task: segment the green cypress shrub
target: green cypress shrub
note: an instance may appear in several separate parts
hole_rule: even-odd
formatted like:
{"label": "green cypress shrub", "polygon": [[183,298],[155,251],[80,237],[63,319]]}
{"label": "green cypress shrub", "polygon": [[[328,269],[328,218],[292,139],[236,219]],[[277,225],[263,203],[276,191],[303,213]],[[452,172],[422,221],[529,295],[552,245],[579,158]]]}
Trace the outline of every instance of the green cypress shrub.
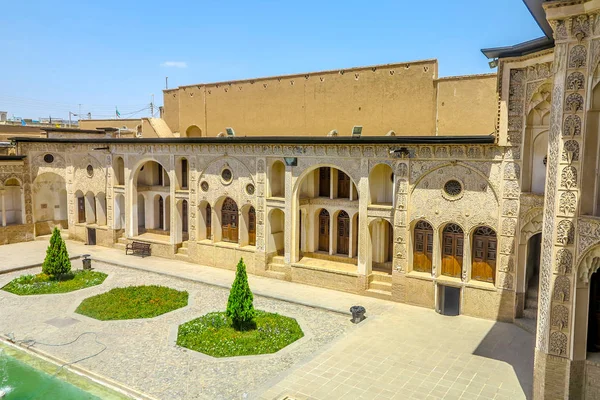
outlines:
{"label": "green cypress shrub", "polygon": [[247,330],[253,328],[253,319],[255,315],[255,311],[253,305],[253,295],[249,287],[248,282],[245,264],[242,257],[237,265],[236,276],[231,289],[228,301],[226,313],[229,318],[231,318],[234,329],[239,330]]}
{"label": "green cypress shrub", "polygon": [[45,259],[42,265],[42,273],[55,277],[62,275],[67,274],[71,271],[71,264],[65,243],[60,235],[60,231],[56,226],[53,231],[47,251]]}

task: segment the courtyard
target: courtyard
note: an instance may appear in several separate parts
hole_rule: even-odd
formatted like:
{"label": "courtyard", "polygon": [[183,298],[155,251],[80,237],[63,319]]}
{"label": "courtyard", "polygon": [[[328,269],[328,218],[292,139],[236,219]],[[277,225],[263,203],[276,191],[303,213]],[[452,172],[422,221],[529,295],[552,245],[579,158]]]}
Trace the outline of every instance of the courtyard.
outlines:
{"label": "courtyard", "polygon": [[[249,284],[255,295],[255,307],[261,310],[279,313],[296,319],[305,333],[304,337],[274,354],[217,359],[176,346],[177,326],[207,313],[224,309],[235,272],[155,257],[139,258],[125,255],[119,250],[66,241],[70,255],[91,254],[94,268],[109,275],[101,285],[69,293],[51,295],[17,296],[0,290],[0,302],[3,315],[0,334],[20,340],[32,339],[39,342],[34,347],[64,361],[73,361],[96,353],[106,344],[106,351],[78,363],[79,367],[157,399],[234,398],[280,399],[286,396],[295,399],[406,399],[463,398],[516,399],[530,397],[532,381],[534,336],[513,325],[463,316],[444,317],[429,309],[250,275]],[[115,321],[99,321],[74,312],[82,300],[114,288],[134,285],[160,285],[189,293],[189,305],[153,318]],[[39,267],[13,270],[41,263],[48,241],[36,241],[0,247],[0,286],[25,273],[37,272]],[[368,319],[357,325],[350,323],[349,307],[356,304],[366,306]],[[42,345],[70,342],[86,331],[97,335],[85,335],[71,345],[58,347]],[[81,261],[76,259],[71,262],[76,269]]]}

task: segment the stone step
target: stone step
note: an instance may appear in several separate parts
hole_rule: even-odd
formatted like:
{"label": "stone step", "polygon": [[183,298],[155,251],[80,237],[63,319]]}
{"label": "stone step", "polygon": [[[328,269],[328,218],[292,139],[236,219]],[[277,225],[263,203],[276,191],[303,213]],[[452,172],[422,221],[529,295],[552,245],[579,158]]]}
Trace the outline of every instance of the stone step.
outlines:
{"label": "stone step", "polygon": [[266,270],[265,272],[265,276],[273,279],[284,280],[290,281],[289,280],[291,279],[288,279],[286,274],[282,272],[279,272],[270,270]]}
{"label": "stone step", "polygon": [[179,249],[178,247],[177,254],[186,255],[187,257],[188,253],[188,248],[186,247],[180,247]]}
{"label": "stone step", "polygon": [[518,326],[524,330],[534,335],[536,334],[537,322],[535,319],[525,318],[517,318],[519,319],[515,319],[514,324]]}
{"label": "stone step", "polygon": [[392,300],[392,294],[391,292],[375,289],[368,289],[363,293],[367,296],[385,300]]}
{"label": "stone step", "polygon": [[370,281],[373,282],[381,282],[390,283],[391,285],[392,280],[392,276],[393,275],[389,274],[372,273],[370,277]]}
{"label": "stone step", "polygon": [[125,238],[121,237],[120,237],[117,242],[118,243],[125,245],[131,242],[131,241]]}
{"label": "stone step", "polygon": [[277,263],[270,263],[267,268],[269,271],[280,272],[285,274],[286,273],[290,271],[290,267],[287,267],[283,264]]}
{"label": "stone step", "polygon": [[536,297],[535,299],[527,297],[525,304],[525,309],[537,309],[538,301],[538,300]]}
{"label": "stone step", "polygon": [[188,247],[188,243],[190,242],[186,241],[183,241],[182,244],[181,248],[185,248],[186,250]]}
{"label": "stone step", "polygon": [[369,285],[369,289],[371,289],[383,291],[390,293],[391,293],[392,289],[392,285],[391,282],[372,281]]}
{"label": "stone step", "polygon": [[285,264],[285,261],[283,256],[274,256],[271,261],[271,263],[276,264]]}
{"label": "stone step", "polygon": [[[52,235],[50,234],[46,235],[39,235],[35,237],[35,240],[45,241],[49,241]],[[63,239],[64,240],[69,239],[69,233],[63,230],[61,230],[61,236]]]}
{"label": "stone step", "polygon": [[190,262],[189,256],[187,254],[183,254],[177,253],[174,255],[175,259],[182,261],[189,262]]}
{"label": "stone step", "polygon": [[533,319],[537,319],[537,309],[529,309],[527,308],[523,310],[523,317],[526,318]]}

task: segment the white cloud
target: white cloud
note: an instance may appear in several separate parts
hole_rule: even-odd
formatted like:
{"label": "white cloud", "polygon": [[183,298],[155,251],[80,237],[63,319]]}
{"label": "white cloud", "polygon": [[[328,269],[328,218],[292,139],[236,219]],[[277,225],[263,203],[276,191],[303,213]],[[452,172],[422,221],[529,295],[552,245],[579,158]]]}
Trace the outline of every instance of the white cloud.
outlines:
{"label": "white cloud", "polygon": [[187,64],[186,62],[178,61],[166,61],[161,64],[162,67],[168,67],[183,68],[187,68]]}

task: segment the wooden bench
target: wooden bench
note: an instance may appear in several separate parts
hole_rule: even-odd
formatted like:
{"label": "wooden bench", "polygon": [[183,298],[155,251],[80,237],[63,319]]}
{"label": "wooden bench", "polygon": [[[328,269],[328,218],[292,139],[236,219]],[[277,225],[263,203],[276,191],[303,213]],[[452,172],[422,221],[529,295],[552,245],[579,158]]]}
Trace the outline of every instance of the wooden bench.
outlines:
{"label": "wooden bench", "polygon": [[148,243],[133,241],[133,242],[126,245],[126,255],[128,255],[130,250],[132,255],[139,254],[145,257],[145,255],[150,256],[150,244]]}

